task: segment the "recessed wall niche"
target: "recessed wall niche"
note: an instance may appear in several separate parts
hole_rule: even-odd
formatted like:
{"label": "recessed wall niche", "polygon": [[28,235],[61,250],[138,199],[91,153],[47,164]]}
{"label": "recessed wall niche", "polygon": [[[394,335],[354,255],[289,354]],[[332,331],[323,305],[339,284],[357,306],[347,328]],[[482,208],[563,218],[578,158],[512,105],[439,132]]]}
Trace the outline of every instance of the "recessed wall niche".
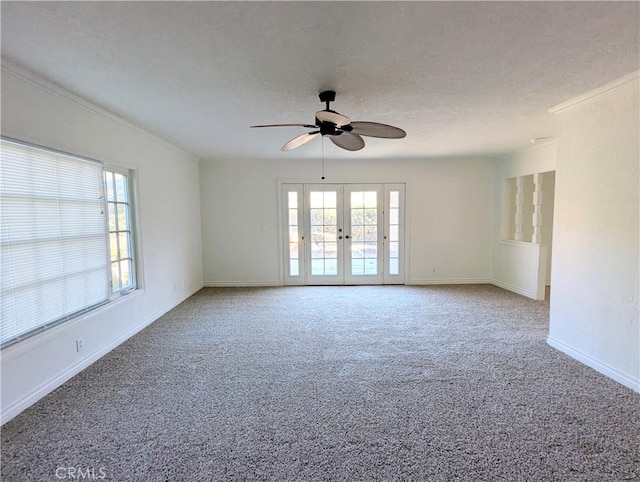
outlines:
{"label": "recessed wall niche", "polygon": [[503,188],[501,218],[501,240],[506,241],[515,241],[539,244],[551,244],[553,209],[553,197],[555,185],[555,172],[551,171],[503,179]]}

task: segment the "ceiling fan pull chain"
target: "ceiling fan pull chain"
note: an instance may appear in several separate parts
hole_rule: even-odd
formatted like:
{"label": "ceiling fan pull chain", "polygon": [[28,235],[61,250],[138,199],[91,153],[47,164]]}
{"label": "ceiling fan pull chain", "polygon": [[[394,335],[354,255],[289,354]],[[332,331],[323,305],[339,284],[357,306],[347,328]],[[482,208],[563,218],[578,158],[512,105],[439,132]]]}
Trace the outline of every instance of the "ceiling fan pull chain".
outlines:
{"label": "ceiling fan pull chain", "polygon": [[321,163],[322,169],[322,175],[321,179],[324,180],[325,180],[325,173],[324,154],[324,136],[321,136],[321,149],[322,165]]}

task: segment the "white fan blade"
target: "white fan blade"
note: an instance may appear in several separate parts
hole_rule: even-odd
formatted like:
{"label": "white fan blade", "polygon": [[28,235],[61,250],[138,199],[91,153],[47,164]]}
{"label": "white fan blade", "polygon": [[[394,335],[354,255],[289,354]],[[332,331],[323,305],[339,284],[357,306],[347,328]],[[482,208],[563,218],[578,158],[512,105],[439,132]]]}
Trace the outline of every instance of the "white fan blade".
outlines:
{"label": "white fan blade", "polygon": [[254,125],[249,127],[252,128],[273,127],[298,127],[313,128],[317,128],[317,126],[308,124],[303,124],[291,123],[289,124],[276,124]]}
{"label": "white fan blade", "polygon": [[281,151],[288,151],[299,147],[315,138],[319,135],[319,132],[312,133],[306,133],[298,136],[294,138],[281,147]]}
{"label": "white fan blade", "polygon": [[338,113],[325,110],[316,112],[316,117],[319,121],[324,122],[329,122],[334,124],[339,127],[349,124],[351,121],[351,119]]}
{"label": "white fan blade", "polygon": [[381,123],[360,121],[354,121],[350,124],[352,128],[351,133],[366,136],[382,138],[403,138],[406,136],[406,132],[399,128]]}
{"label": "white fan blade", "polygon": [[342,132],[342,134],[330,136],[331,141],[336,145],[341,148],[351,151],[356,151],[361,149],[365,146],[365,142],[359,135],[348,132]]}

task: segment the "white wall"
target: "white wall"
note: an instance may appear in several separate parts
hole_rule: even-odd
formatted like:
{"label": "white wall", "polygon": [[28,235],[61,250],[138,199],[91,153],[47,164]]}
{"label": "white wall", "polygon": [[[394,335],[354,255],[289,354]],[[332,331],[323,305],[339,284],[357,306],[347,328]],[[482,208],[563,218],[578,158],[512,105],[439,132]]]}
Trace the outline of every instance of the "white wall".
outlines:
{"label": "white wall", "polygon": [[546,271],[548,263],[549,251],[548,246],[518,241],[500,241],[494,247],[492,283],[500,287],[528,297],[534,299],[541,300],[545,299]]}
{"label": "white wall", "polygon": [[[198,161],[192,156],[17,67],[3,61],[2,78],[2,135],[92,158],[135,170],[137,177],[141,257],[138,261],[142,269],[142,289],[94,311],[1,350],[1,399],[2,421],[6,421],[54,389],[79,371],[202,287],[202,268]],[[78,337],[84,340],[84,350],[76,353],[75,341]]]}
{"label": "white wall", "polygon": [[[407,211],[406,222],[406,245],[408,256],[406,284],[486,282],[490,279],[493,208],[494,160],[360,161],[326,161],[326,183],[359,182],[406,182]],[[200,174],[202,201],[202,219],[205,286],[256,285],[282,285],[278,217],[278,181],[322,183],[320,160],[293,160],[261,162],[208,160],[200,163]]]}
{"label": "white wall", "polygon": [[[556,142],[548,142],[518,151],[498,162],[495,174],[495,190],[494,207],[496,214],[494,218],[494,235],[492,266],[492,282],[501,287],[534,299],[544,299],[545,286],[549,280],[548,272],[550,268],[552,248],[552,227],[549,220],[553,218],[554,201],[553,190],[553,182],[545,184],[547,180],[551,181],[555,178],[552,174],[556,167]],[[543,184],[543,217],[542,232],[543,243],[538,245],[528,242],[504,241],[505,230],[501,213],[507,211],[511,217],[513,210],[505,210],[503,201],[506,194],[503,190],[504,180],[520,176],[528,176],[535,173],[545,173]],[[532,204],[524,219],[531,225]],[[531,227],[528,231],[527,241],[531,240]]]}
{"label": "white wall", "polygon": [[543,214],[542,221],[542,244],[548,246],[545,285],[549,286],[551,282],[552,250],[553,238],[553,224],[555,200],[555,171],[550,171],[543,174],[543,205],[542,210]]}
{"label": "white wall", "polygon": [[626,385],[640,392],[639,259],[639,175],[640,129],[639,85],[637,73],[576,101],[567,103],[555,109],[560,121],[556,178],[556,203],[554,226],[554,263],[552,269],[551,302],[549,343]]}

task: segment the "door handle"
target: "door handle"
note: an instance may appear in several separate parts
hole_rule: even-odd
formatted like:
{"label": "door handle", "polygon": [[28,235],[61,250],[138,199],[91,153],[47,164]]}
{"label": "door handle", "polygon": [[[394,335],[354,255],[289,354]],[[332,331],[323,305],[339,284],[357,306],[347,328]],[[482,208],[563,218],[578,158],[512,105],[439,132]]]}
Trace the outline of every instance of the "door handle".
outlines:
{"label": "door handle", "polygon": [[349,235],[345,235],[345,238],[348,239],[351,237]]}
{"label": "door handle", "polygon": [[337,237],[339,238],[337,239],[341,239],[344,237],[341,235]]}

